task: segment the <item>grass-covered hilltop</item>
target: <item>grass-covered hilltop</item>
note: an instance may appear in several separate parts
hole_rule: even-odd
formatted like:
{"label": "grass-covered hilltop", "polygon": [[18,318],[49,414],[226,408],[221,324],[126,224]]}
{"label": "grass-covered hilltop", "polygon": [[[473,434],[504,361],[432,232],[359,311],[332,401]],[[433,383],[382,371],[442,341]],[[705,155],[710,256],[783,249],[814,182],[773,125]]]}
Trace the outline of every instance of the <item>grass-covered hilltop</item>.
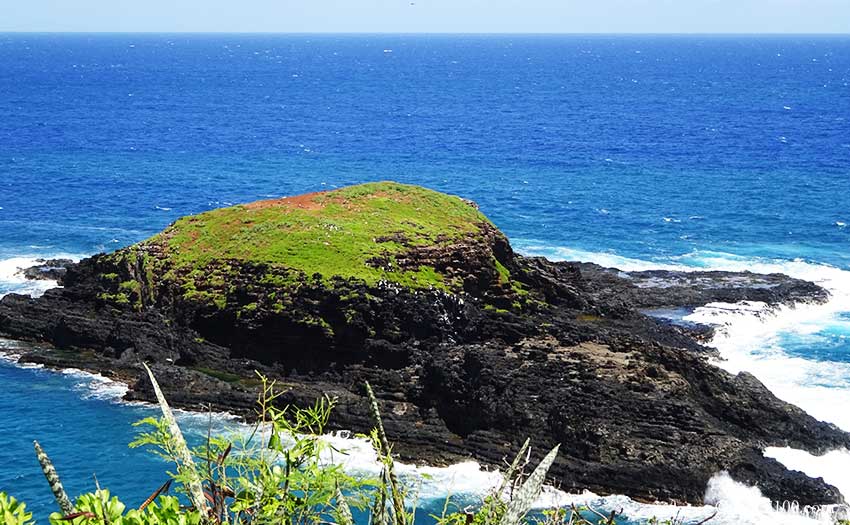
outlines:
{"label": "grass-covered hilltop", "polygon": [[775,398],[754,376],[744,373],[732,375],[708,363],[709,352],[699,341],[710,333],[709,327],[680,327],[644,315],[646,308],[690,308],[716,301],[758,300],[773,304],[824,300],[825,292],[815,285],[780,275],[714,272],[622,272],[589,264],[555,262],[514,254],[506,237],[470,201],[419,187],[383,182],[220,209],[180,219],[147,241],[68,266],[62,285],[37,299],[11,294],[0,300],[0,335],[50,344],[22,358],[56,367],[79,367],[119,377],[131,383],[128,399],[154,399],[142,362],[150,363],[170,402],[185,408],[212,407],[252,417],[258,386],[256,371],[280,381],[284,391],[276,402],[308,407],[325,394],[337,402],[327,428],[367,432],[372,425],[363,384],[373,385],[395,453],[409,460],[439,464],[472,458],[495,466],[516,453],[526,437],[532,437],[538,452],[562,445],[549,473],[562,488],[624,494],[650,500],[702,502],[708,480],[723,469],[738,481],[758,485],[769,498],[812,504],[840,501],[840,492],[823,481],[790,471],[761,453],[764,446],[790,446],[816,453],[850,445],[850,436]]}
{"label": "grass-covered hilltop", "polygon": [[[435,257],[439,250],[451,251],[453,256],[462,256],[461,248],[481,247],[492,242],[497,233],[488,219],[473,206],[459,198],[418,187],[387,182],[358,185],[338,190],[275,200],[262,201],[221,209],[182,219],[145,244],[161,249],[174,265],[173,271],[195,277],[209,264],[224,260],[267,265],[292,273],[294,277],[320,275],[325,281],[337,277],[358,279],[368,284],[389,281],[415,288],[463,289],[463,283],[457,274]],[[494,269],[502,267],[494,258],[492,262]]]}

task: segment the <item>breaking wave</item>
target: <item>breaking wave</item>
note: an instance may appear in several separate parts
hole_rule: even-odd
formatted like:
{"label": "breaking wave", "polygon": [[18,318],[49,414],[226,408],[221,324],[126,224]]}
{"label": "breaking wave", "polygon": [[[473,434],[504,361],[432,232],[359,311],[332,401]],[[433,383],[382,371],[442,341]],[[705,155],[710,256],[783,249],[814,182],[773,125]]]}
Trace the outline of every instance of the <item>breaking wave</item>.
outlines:
{"label": "breaking wave", "polygon": [[[816,418],[850,430],[850,354],[850,271],[830,265],[798,259],[786,260],[744,256],[712,251],[696,251],[679,256],[647,260],[634,259],[607,252],[593,252],[519,242],[523,252],[559,260],[572,260],[595,263],[627,272],[660,269],[679,271],[749,271],[757,273],[781,273],[818,284],[830,292],[827,303],[772,307],[760,302],[712,303],[695,310],[682,320],[716,326],[715,334],[709,344],[718,349],[720,357],[714,364],[732,373],[746,371],[758,377],[777,397],[800,407]],[[831,522],[829,517],[833,509],[802,509],[790,503],[777,511],[755,488],[743,487],[720,472],[709,485],[706,501],[716,503],[721,511],[712,523],[734,522],[748,523],[753,519],[775,523],[808,523],[814,521]],[[821,477],[850,496],[850,450],[834,450],[820,457],[789,448],[768,448],[764,453],[792,469],[802,471],[813,477]]]}

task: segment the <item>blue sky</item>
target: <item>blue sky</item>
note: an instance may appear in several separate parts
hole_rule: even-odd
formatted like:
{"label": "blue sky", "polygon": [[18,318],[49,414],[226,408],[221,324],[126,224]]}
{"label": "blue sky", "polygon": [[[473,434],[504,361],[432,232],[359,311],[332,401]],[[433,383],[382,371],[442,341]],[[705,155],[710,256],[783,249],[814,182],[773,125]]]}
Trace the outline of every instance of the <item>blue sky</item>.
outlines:
{"label": "blue sky", "polygon": [[625,33],[850,33],[850,0],[0,0],[0,31],[52,31],[177,32],[439,32]]}

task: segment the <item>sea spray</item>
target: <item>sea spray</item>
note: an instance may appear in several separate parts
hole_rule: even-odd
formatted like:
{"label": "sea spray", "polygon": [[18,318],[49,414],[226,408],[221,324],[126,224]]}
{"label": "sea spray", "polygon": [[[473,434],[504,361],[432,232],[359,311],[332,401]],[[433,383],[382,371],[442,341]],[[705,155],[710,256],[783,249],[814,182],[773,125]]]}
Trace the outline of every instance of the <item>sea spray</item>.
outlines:
{"label": "sea spray", "polygon": [[39,258],[35,257],[13,257],[15,258],[0,259],[0,298],[9,293],[15,293],[37,297],[41,295],[47,290],[56,287],[58,283],[52,280],[32,280],[28,279],[23,275],[22,270],[39,264]]}
{"label": "sea spray", "polygon": [[[698,309],[685,320],[714,325],[718,328],[709,344],[718,349],[721,357],[715,364],[733,373],[748,371],[757,376],[777,397],[798,406],[817,419],[833,423],[846,431],[850,429],[850,370],[850,359],[846,354],[850,347],[850,342],[841,334],[850,332],[850,320],[845,316],[850,309],[850,272],[829,266],[796,261],[785,262],[759,261],[753,264],[753,271],[764,272],[776,271],[815,282],[830,292],[829,302],[770,307],[760,303],[740,304],[714,303]],[[772,448],[766,451],[767,456],[775,458],[789,468],[802,471],[812,477],[823,477],[845,495],[850,494],[850,468],[835,468],[841,465],[850,467],[850,451],[837,450],[820,457],[791,449]],[[805,341],[825,337],[837,339],[845,355],[818,359],[805,354],[790,354],[791,345],[804,345],[810,354],[818,345]],[[716,266],[722,266],[722,259],[712,258]],[[737,268],[740,263],[728,265]]]}
{"label": "sea spray", "polygon": [[735,481],[726,473],[722,472],[712,478],[709,482],[705,497],[706,503],[715,506],[719,514],[711,521],[718,524],[759,525],[765,523],[773,523],[785,525],[809,525],[813,523],[832,524],[832,509],[828,507],[818,508],[811,507],[802,508],[791,505],[786,506],[773,504],[769,499],[763,496],[757,487],[749,487]]}

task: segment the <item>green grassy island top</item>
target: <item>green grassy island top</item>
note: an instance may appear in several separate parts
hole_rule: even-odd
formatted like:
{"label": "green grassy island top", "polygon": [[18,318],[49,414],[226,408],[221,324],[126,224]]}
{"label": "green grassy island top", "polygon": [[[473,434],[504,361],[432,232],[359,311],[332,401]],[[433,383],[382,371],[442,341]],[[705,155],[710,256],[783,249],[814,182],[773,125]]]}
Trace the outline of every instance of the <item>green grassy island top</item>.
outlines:
{"label": "green grassy island top", "polygon": [[171,276],[196,274],[212,263],[227,261],[261,264],[313,276],[355,278],[371,284],[384,280],[420,288],[432,286],[445,289],[454,288],[445,276],[428,263],[429,257],[410,257],[411,253],[432,253],[441,249],[481,243],[486,232],[498,232],[492,224],[475,206],[460,198],[419,187],[391,182],[379,182],[358,185],[331,191],[257,202],[214,210],[180,219],[156,236],[129,250],[155,247],[160,256],[166,256]]}

